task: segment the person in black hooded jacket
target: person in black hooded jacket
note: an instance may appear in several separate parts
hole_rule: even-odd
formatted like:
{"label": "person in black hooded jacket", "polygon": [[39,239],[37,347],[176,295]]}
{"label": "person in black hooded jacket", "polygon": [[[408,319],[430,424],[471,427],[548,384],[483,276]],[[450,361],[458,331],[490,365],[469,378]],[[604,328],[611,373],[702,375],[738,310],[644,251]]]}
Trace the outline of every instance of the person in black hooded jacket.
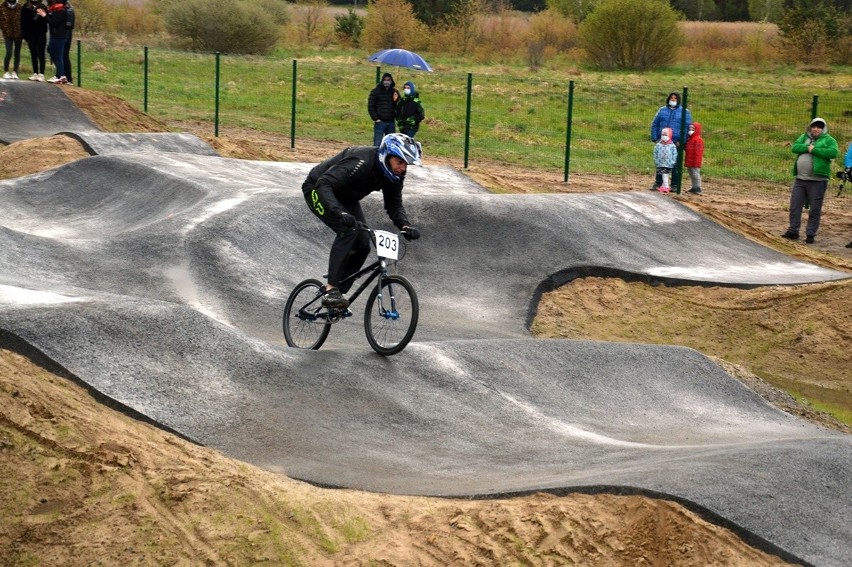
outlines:
{"label": "person in black hooded jacket", "polygon": [[368,98],[368,112],[374,124],[373,146],[379,146],[384,136],[395,132],[396,105],[399,98],[399,93],[396,89],[394,80],[390,73],[384,73],[380,82],[370,92]]}

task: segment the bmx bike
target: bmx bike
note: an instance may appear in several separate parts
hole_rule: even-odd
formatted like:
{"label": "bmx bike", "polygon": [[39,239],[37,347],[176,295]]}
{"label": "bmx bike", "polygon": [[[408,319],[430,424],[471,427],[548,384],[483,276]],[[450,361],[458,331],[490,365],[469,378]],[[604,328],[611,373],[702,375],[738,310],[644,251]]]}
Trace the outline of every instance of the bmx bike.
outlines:
{"label": "bmx bike", "polygon": [[[402,244],[399,237],[403,234],[371,229],[359,222],[358,229],[369,231],[378,259],[341,282],[355,282],[366,275],[366,278],[350,297],[350,307],[375,279],[376,283],[367,297],[364,318],[364,327],[368,343],[379,355],[388,356],[398,353],[404,349],[413,337],[419,318],[419,301],[413,286],[404,276],[388,273],[389,262],[397,263],[401,258]],[[291,347],[316,350],[322,346],[329,334],[333,325],[353,315],[349,309],[329,308],[322,305],[324,285],[319,279],[306,279],[296,285],[286,301],[283,316],[283,331],[286,342]]]}

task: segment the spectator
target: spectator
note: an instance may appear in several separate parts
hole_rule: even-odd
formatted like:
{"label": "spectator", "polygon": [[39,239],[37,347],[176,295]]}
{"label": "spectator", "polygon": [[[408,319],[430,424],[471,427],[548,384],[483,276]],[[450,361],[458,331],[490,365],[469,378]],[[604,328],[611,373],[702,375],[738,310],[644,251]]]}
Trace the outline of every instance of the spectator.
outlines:
{"label": "spectator", "polygon": [[795,178],[792,186],[789,210],[789,227],[781,237],[792,240],[799,239],[802,211],[806,202],[810,203],[806,233],[806,243],[813,243],[819,227],[823,202],[831,171],[830,161],[838,155],[839,151],[837,141],[828,134],[827,124],[823,118],[813,118],[806,131],[793,142],[791,150],[797,157],[792,169]]}
{"label": "spectator", "polygon": [[49,32],[48,51],[52,60],[56,67],[56,75],[47,81],[57,84],[66,84],[68,81],[65,75],[64,60],[64,48],[67,41],[68,32],[67,25],[67,14],[65,0],[53,0],[47,10],[47,20]]}
{"label": "spectator", "polygon": [[[22,10],[21,21],[22,35],[28,46],[30,53],[33,73],[28,80],[45,81],[44,73],[46,62],[47,24],[45,6],[38,0],[29,0]],[[38,14],[40,8],[43,15]]]}
{"label": "spectator", "polygon": [[704,150],[704,142],[701,135],[702,131],[701,123],[693,122],[688,128],[687,132],[688,136],[684,149],[684,164],[687,168],[691,181],[691,187],[688,192],[694,194],[702,194],[700,169],[702,165]]}
{"label": "spectator", "polygon": [[[663,128],[670,128],[673,141],[676,147],[680,147],[681,141],[681,123],[685,113],[685,126],[687,129],[692,122],[691,115],[688,109],[684,109],[680,104],[680,96],[677,92],[673,92],[668,95],[666,106],[660,107],[657,112],[651,124],[651,139],[654,143],[659,142]],[[651,189],[658,190],[662,183],[661,177],[657,174],[654,184]]]}
{"label": "spectator", "polygon": [[[17,0],[6,0],[0,8],[0,30],[5,41],[4,73],[3,79],[18,79],[18,73],[20,69],[20,53],[23,40],[21,26],[21,21],[22,3]],[[13,68],[12,72],[8,69],[14,55]]]}
{"label": "spectator", "polygon": [[677,161],[677,150],[672,138],[672,132],[671,128],[663,128],[659,140],[655,145],[653,154],[656,170],[656,175],[662,180],[658,191],[667,193],[670,192],[670,175]]}
{"label": "spectator", "polygon": [[73,31],[75,24],[75,11],[69,0],[64,0],[67,17],[66,21],[67,39],[63,51],[63,58],[65,74],[68,84],[73,84],[73,68],[70,56],[70,51],[72,47],[73,39]]}
{"label": "spectator", "polygon": [[379,146],[384,136],[395,132],[395,126],[394,121],[396,113],[396,105],[399,98],[399,93],[396,89],[394,80],[390,73],[384,73],[379,83],[370,91],[368,99],[368,112],[374,123],[374,129],[373,146]]}
{"label": "spectator", "polygon": [[396,111],[397,126],[400,132],[413,138],[418,130],[420,122],[424,119],[425,113],[419,95],[413,82],[409,81],[404,84],[402,96],[397,104]]}

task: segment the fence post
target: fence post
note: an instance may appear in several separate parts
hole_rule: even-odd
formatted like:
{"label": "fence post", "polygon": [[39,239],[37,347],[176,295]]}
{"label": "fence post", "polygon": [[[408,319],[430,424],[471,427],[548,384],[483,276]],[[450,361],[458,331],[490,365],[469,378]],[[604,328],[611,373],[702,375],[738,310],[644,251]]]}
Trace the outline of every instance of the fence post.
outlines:
{"label": "fence post", "polygon": [[819,96],[817,95],[813,95],[812,100],[811,116],[811,120],[812,120],[818,116],[818,108]]}
{"label": "fence post", "polygon": [[376,66],[375,83],[377,86],[381,79],[381,67],[382,66],[378,65]]}
{"label": "fence post", "polygon": [[296,117],[296,107],[297,85],[297,60],[293,58],[292,63],[291,110],[291,130],[290,134],[291,142],[291,150],[295,147]]}
{"label": "fence post", "polygon": [[77,49],[76,57],[77,69],[76,75],[77,79],[76,83],[78,87],[82,87],[81,62],[81,54],[82,50],[81,45],[81,40],[77,39],[76,45]]}
{"label": "fence post", "polygon": [[676,194],[680,194],[684,156],[684,149],[687,137],[687,128],[686,123],[688,99],[688,87],[684,86],[681,98],[682,111],[679,135],[679,143],[677,147],[677,159],[673,175],[672,184]]}
{"label": "fence post", "polygon": [[472,73],[468,73],[467,80],[466,116],[465,125],[464,150],[464,168],[467,169],[468,165],[470,129],[471,104],[472,94]]}
{"label": "fence post", "polygon": [[215,98],[214,121],[214,136],[219,137],[219,113],[220,79],[220,58],[221,54],[218,50],[215,54]]}
{"label": "fence post", "polygon": [[143,110],[147,115],[148,109],[148,76],[149,71],[148,62],[148,48],[146,45],[144,48],[143,65]]}
{"label": "fence post", "polygon": [[563,182],[567,182],[569,174],[570,156],[572,125],[573,105],[574,87],[575,85],[573,80],[569,81],[568,102],[566,128],[565,157]]}

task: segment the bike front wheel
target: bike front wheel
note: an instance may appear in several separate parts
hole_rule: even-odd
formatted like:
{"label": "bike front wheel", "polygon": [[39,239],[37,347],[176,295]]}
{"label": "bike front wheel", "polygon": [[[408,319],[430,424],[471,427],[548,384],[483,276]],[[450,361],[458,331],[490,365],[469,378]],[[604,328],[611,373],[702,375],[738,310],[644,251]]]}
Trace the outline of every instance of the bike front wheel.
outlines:
{"label": "bike front wheel", "polygon": [[365,330],[367,339],[371,347],[378,353],[385,356],[393,355],[403,350],[413,337],[418,322],[419,312],[419,302],[413,286],[405,277],[394,275],[381,279],[381,287],[374,288],[367,299],[365,310]]}
{"label": "bike front wheel", "polygon": [[291,347],[306,349],[319,349],[327,338],[331,328],[331,323],[328,316],[328,309],[321,306],[321,299],[324,289],[324,284],[318,280],[309,279],[301,282],[294,288],[286,302],[283,315],[283,331],[286,342]]}

